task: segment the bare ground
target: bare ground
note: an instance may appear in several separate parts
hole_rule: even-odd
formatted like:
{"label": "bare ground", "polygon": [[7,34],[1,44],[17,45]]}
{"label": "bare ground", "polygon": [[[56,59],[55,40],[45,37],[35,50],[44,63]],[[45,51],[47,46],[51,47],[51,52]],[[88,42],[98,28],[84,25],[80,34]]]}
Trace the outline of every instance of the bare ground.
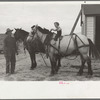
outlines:
{"label": "bare ground", "polygon": [[[46,58],[45,55],[43,55],[46,62],[48,66],[47,67],[43,61],[42,57],[38,54],[36,55],[37,61],[37,65],[36,69],[32,70],[30,70],[31,62],[30,63],[30,58],[28,52],[26,55],[23,53],[22,53],[15,57],[17,58],[15,74],[11,75],[6,75],[5,72],[5,60],[3,55],[0,55],[0,80],[3,81],[93,81],[91,80],[95,81],[99,81],[100,79],[100,61],[98,61],[92,60],[92,65],[93,71],[94,73],[92,77],[90,78],[87,77],[87,65],[84,70],[84,74],[81,76],[77,76],[77,71],[78,73],[81,64],[80,59],[80,57],[78,57],[74,60],[69,60],[65,58],[63,58],[61,64],[62,62],[62,65],[58,73],[58,74],[55,75],[51,77],[48,75],[50,75],[51,67],[49,60],[49,59]],[[72,56],[71,58],[73,58]]]}

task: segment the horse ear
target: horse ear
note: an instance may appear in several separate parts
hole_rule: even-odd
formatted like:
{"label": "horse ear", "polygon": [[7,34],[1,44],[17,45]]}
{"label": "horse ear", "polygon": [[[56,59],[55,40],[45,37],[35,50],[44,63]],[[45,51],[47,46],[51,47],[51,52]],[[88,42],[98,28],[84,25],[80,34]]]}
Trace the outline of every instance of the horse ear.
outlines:
{"label": "horse ear", "polygon": [[18,30],[16,28],[13,29]]}
{"label": "horse ear", "polygon": [[38,25],[38,24],[36,24],[35,26],[37,29]]}

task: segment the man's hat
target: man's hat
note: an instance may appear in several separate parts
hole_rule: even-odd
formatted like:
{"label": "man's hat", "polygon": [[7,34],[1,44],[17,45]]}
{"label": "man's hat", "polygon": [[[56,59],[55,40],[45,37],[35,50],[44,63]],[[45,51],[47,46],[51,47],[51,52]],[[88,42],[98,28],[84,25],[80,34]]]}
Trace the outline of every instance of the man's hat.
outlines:
{"label": "man's hat", "polygon": [[9,28],[7,28],[6,33],[7,34],[9,32],[11,32],[14,31]]}

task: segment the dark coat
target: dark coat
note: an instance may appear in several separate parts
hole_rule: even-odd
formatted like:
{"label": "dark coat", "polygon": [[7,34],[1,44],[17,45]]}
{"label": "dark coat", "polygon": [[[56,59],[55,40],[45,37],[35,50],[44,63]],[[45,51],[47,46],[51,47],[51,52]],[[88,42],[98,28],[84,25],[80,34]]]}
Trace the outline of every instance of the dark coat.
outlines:
{"label": "dark coat", "polygon": [[17,51],[17,48],[15,38],[9,35],[7,35],[4,40],[4,52],[5,56],[11,56],[12,52],[14,55]]}
{"label": "dark coat", "polygon": [[[9,73],[13,74],[15,69],[15,65],[16,59],[15,54],[17,51],[16,42],[14,37],[13,37],[9,34],[5,37],[4,42],[4,53],[6,61],[6,73],[7,73],[11,72]],[[10,70],[10,66],[11,64],[11,68]]]}

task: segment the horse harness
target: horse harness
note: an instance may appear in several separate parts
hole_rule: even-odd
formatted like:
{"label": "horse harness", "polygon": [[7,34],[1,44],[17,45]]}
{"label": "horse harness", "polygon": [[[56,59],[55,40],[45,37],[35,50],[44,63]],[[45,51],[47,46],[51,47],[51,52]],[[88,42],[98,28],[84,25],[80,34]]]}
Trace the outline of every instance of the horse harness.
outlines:
{"label": "horse harness", "polygon": [[[77,49],[73,50],[77,52],[75,53],[79,53],[79,48],[86,47],[90,46],[88,45],[86,45],[77,34],[73,33],[72,35],[71,33],[71,38],[70,38],[68,46],[66,50],[67,53],[71,40],[72,38],[74,41],[76,48]],[[83,45],[82,46],[78,46],[77,39],[77,38],[81,41]],[[75,34],[75,38],[74,40],[73,37]]]}
{"label": "horse harness", "polygon": [[[67,51],[68,52],[71,41],[73,38],[76,48],[76,50],[73,50],[77,52],[75,53],[79,53],[78,49],[79,51],[79,48],[86,47],[90,46],[88,45],[87,45],[82,41],[79,36],[74,33],[73,34],[72,33],[67,47],[66,50],[65,54],[60,52],[60,43],[62,39],[59,38],[59,42],[58,49],[54,46],[52,44],[48,44],[58,51],[58,55],[62,56],[68,56],[72,54],[68,54],[66,55]],[[77,38],[80,39],[80,41],[84,44],[82,46],[78,46],[77,42]],[[73,36],[75,35],[75,40]]]}
{"label": "horse harness", "polygon": [[[58,49],[53,45],[49,42],[53,39],[54,39],[53,36],[53,34],[48,34],[45,39],[43,44],[47,46],[47,54],[48,52],[48,46],[50,46],[54,48],[54,49],[58,51],[58,55],[62,56],[68,56],[72,54],[68,54],[66,55],[67,51],[68,52],[71,41],[73,39],[76,47],[76,50],[73,51],[77,51],[75,52],[79,53],[78,49],[79,51],[79,48],[86,47],[90,46],[88,45],[86,45],[80,38],[77,34],[74,33],[72,34],[71,35],[68,45],[66,49],[66,53],[65,54],[60,52],[60,43],[62,39],[60,36],[58,39],[59,42]],[[80,41],[84,44],[82,46],[78,46],[77,42],[77,38],[81,40]],[[46,44],[45,41],[47,40],[49,40]],[[40,39],[41,39],[38,35],[36,36]],[[75,38],[74,40],[73,37],[75,34]],[[36,31],[36,33],[37,33],[37,32]]]}

